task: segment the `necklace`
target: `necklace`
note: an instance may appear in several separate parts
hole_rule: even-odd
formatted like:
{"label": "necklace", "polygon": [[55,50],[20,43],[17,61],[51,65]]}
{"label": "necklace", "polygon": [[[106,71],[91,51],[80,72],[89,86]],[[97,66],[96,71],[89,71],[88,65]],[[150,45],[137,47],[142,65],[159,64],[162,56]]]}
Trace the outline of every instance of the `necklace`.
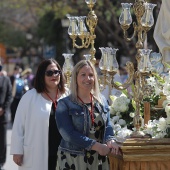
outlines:
{"label": "necklace", "polygon": [[[90,133],[94,134],[95,132],[94,121],[95,123],[94,114],[94,107],[93,100],[93,96],[90,92],[90,97],[91,109],[90,110],[88,109],[90,114],[91,122],[91,124]],[[85,104],[82,99],[78,96],[77,95],[78,99],[83,103],[81,104]]]}
{"label": "necklace", "polygon": [[54,107],[54,111],[55,111],[57,106],[57,102],[56,102],[58,98],[58,90],[57,88],[56,95],[56,96],[54,100],[50,97],[48,93],[46,91],[45,93],[47,96],[52,102]]}

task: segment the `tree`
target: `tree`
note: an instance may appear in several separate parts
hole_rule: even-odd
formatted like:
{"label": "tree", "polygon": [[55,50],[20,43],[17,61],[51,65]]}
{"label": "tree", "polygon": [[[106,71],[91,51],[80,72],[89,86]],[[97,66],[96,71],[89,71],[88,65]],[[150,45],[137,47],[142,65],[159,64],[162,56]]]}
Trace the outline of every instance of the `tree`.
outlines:
{"label": "tree", "polygon": [[[4,15],[0,15],[4,20],[6,19],[8,23],[12,23],[20,30],[24,32],[32,31],[36,40],[34,43],[39,43],[40,38],[45,38],[46,43],[53,44],[57,44],[63,41],[61,23],[61,19],[65,18],[67,13],[68,14],[75,16],[87,15],[89,10],[84,0],[1,0],[0,14],[5,14],[4,10],[15,13],[17,10],[23,13],[19,16],[22,17],[18,20],[13,19],[12,15],[9,13],[8,17]],[[95,46],[97,50],[101,46],[112,46],[119,49],[118,54],[118,58],[123,55],[128,56],[134,59],[135,53],[135,45],[136,41],[135,39],[130,43],[125,41],[123,37],[123,32],[118,21],[120,14],[121,6],[121,2],[125,2],[124,0],[117,1],[115,0],[98,0],[94,8],[94,9],[98,18],[98,23],[96,29],[96,35],[97,37],[95,41]],[[153,39],[153,34],[154,28],[148,32],[148,41],[152,46],[153,52],[157,49],[156,45]],[[132,26],[128,31],[129,35],[131,35],[133,31]],[[159,3],[160,5],[160,1],[155,0],[149,0],[153,3]],[[45,21],[48,17],[52,17],[50,21],[51,22]],[[30,19],[24,20],[23,16],[27,16]],[[134,0],[126,0],[126,2],[133,2],[134,4]],[[155,18],[157,17],[156,10],[154,10]],[[38,24],[38,34],[35,30]],[[65,51],[60,51],[59,56],[64,52]],[[71,40],[69,44],[72,44]],[[56,30],[54,29],[56,26]]]}

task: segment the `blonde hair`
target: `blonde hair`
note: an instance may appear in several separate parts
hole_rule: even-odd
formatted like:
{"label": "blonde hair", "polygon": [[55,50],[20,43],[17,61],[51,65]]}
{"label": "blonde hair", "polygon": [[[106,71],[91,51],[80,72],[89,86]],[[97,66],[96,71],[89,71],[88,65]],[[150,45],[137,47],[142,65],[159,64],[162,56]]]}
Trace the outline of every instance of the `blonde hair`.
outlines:
{"label": "blonde hair", "polygon": [[78,95],[77,92],[77,76],[81,68],[83,68],[85,66],[90,66],[94,74],[94,86],[91,92],[98,101],[101,102],[100,93],[98,80],[97,76],[97,72],[96,72],[95,68],[91,62],[86,60],[82,60],[78,62],[74,67],[73,72],[72,70],[71,82],[70,87],[71,95],[73,99],[73,100],[78,101],[77,96]]}

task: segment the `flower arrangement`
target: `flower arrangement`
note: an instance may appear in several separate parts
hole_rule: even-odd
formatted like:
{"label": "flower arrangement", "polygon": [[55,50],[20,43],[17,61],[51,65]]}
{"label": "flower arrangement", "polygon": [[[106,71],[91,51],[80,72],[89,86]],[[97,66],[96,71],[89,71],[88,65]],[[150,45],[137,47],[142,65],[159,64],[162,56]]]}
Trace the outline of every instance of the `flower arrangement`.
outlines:
{"label": "flower arrangement", "polygon": [[110,106],[110,110],[111,118],[114,123],[118,123],[122,126],[126,125],[129,126],[130,126],[133,120],[134,115],[134,111],[135,111],[131,102],[131,98],[130,100],[126,95],[122,94],[122,95],[119,96],[121,97],[111,96],[110,97],[112,101],[112,105]]}
{"label": "flower arrangement", "polygon": [[111,121],[114,132],[115,135],[118,140],[123,139],[130,135],[132,132],[131,127],[132,129],[133,118],[135,114],[135,110],[132,104],[132,99],[129,99],[126,95],[122,93],[120,97],[112,96],[110,96],[110,97],[112,101],[112,105],[110,107]]}
{"label": "flower arrangement", "polygon": [[[147,84],[151,86],[153,90],[152,94],[144,97],[144,101],[148,101],[151,105],[151,109],[154,108],[160,98],[162,94],[166,95],[167,101],[166,99],[163,103],[163,109],[157,110],[152,116],[151,114],[151,119],[146,126],[144,123],[141,129],[145,134],[152,136],[152,138],[161,138],[170,137],[170,74],[163,76],[156,73],[155,72],[153,77],[147,78]],[[118,141],[122,142],[125,138],[129,137],[130,135],[133,131],[133,118],[135,115],[135,104],[133,100],[133,97],[127,93],[127,91],[123,91],[122,95],[119,97],[114,96],[110,96],[112,103],[110,107],[111,119],[113,129],[116,137]],[[142,114],[144,110],[143,104],[141,104],[140,110]],[[133,91],[133,86],[132,88],[132,93]],[[170,66],[167,67],[170,68]]]}
{"label": "flower arrangement", "polygon": [[168,105],[165,106],[165,111],[167,116],[166,118],[162,117],[158,119],[160,120],[153,119],[155,120],[150,120],[148,123],[148,124],[143,130],[145,134],[148,134],[152,136],[152,138],[169,138],[170,136],[170,106]]}
{"label": "flower arrangement", "polygon": [[[160,116],[159,119],[154,119],[149,121],[148,124],[143,130],[146,134],[150,134],[152,137],[153,138],[163,138],[170,137],[170,73],[164,77],[160,77],[159,75],[155,74],[155,77],[152,79],[152,83],[150,83],[154,86],[155,90],[155,94],[156,92],[158,96],[159,95],[163,94],[166,96],[166,100],[162,103],[163,111],[167,114],[164,116]],[[156,82],[156,78],[159,82],[159,84],[157,83]],[[150,79],[148,82],[149,83]]]}

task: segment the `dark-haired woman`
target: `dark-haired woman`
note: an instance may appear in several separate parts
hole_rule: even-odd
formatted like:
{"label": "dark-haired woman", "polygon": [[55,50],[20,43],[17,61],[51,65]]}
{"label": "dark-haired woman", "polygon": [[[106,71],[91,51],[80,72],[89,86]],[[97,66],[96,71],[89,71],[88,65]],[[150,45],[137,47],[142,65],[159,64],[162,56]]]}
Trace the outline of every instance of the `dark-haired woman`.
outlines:
{"label": "dark-haired woman", "polygon": [[59,65],[55,60],[51,59],[43,60],[38,67],[34,83],[34,88],[26,93],[22,98],[17,108],[16,115],[13,126],[11,142],[11,153],[13,157],[14,162],[19,166],[19,170],[55,170],[56,166],[57,156],[57,151],[61,138],[56,125],[55,118],[55,112],[58,100],[66,96],[68,92],[65,87],[65,80],[63,74]]}

